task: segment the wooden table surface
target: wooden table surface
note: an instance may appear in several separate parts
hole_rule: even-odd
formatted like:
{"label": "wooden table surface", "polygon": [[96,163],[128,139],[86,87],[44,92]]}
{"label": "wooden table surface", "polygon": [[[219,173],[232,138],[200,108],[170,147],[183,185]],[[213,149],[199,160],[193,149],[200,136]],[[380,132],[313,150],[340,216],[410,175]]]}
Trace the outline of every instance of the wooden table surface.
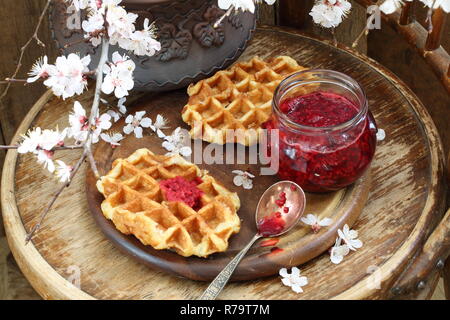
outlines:
{"label": "wooden table surface", "polygon": [[[379,144],[372,168],[372,184],[368,202],[354,228],[358,230],[364,244],[363,248],[348,255],[340,265],[332,265],[327,253],[299,267],[309,281],[303,294],[296,294],[282,284],[278,276],[247,282],[233,283],[227,286],[220,298],[227,299],[277,299],[384,298],[389,296],[394,283],[419,248],[425,237],[441,216],[444,197],[442,148],[435,126],[425,109],[410,90],[391,73],[367,58],[290,31],[259,29],[242,59],[257,55],[263,57],[288,54],[307,67],[332,69],[346,73],[360,82],[366,91],[371,109],[380,127],[386,131],[386,139]],[[11,249],[22,271],[40,295],[49,299],[183,299],[196,298],[208,284],[184,279],[154,271],[123,254],[110,243],[96,226],[87,206],[85,191],[85,166],[57,201],[43,228],[28,246],[24,242],[26,231],[32,226],[58,186],[55,181],[49,178],[30,156],[18,156],[14,150],[7,154],[2,180],[2,205],[5,227]],[[36,104],[27,116],[18,131],[14,141],[31,126],[51,127],[67,127],[67,116],[73,105],[73,100],[62,101],[46,93]],[[79,152],[63,151],[60,157],[67,162],[76,162]],[[77,99],[87,107],[93,94],[92,90]],[[433,287],[431,282],[430,287],[422,292],[421,297],[426,297]],[[374,280],[381,280],[381,287],[374,286]]]}

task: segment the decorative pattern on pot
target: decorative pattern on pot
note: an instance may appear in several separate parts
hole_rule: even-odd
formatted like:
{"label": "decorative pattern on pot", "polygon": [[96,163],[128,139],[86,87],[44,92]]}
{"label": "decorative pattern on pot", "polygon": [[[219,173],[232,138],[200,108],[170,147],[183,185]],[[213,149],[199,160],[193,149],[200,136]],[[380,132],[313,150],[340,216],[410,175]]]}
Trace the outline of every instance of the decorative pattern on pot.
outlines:
{"label": "decorative pattern on pot", "polygon": [[199,23],[194,26],[193,31],[194,35],[199,42],[203,47],[220,46],[224,43],[225,39],[225,32],[223,26],[221,25],[216,28],[212,25],[222,16],[224,12],[216,6],[212,6],[206,10],[203,16],[205,21]]}
{"label": "decorative pattern on pot", "polygon": [[[217,7],[217,0],[167,0],[163,1],[147,0],[128,0],[123,2],[128,11],[139,14],[140,24],[147,18],[155,23],[157,30],[157,35],[162,47],[160,52],[153,57],[138,57],[130,55],[136,63],[137,68],[135,72],[135,89],[145,91],[164,91],[180,88],[210,76],[217,71],[231,65],[242,53],[246,47],[256,26],[256,16],[247,12],[228,17],[217,29],[212,26],[225,12]],[[92,65],[96,64],[99,57],[99,51],[82,40],[81,23],[86,17],[77,12],[63,0],[55,0],[50,15],[51,27],[54,37],[59,47],[67,54],[73,52],[93,54]],[[115,46],[110,52],[117,51],[130,54]],[[64,47],[68,44],[73,44],[69,47]]]}

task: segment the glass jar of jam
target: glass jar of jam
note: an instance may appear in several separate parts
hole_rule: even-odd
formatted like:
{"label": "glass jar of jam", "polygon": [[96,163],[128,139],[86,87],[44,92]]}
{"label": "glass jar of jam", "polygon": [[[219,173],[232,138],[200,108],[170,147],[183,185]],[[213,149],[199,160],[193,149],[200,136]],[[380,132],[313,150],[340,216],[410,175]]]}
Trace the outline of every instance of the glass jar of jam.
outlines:
{"label": "glass jar of jam", "polygon": [[376,145],[376,123],[368,108],[368,102],[364,92],[357,82],[344,74],[329,70],[307,70],[292,75],[281,82],[274,95],[272,118],[264,125],[268,129],[279,129],[279,140],[271,142],[271,148],[278,148],[279,160],[278,177],[296,182],[306,191],[313,192],[325,192],[334,191],[345,187],[356,181],[368,168],[374,156]]}

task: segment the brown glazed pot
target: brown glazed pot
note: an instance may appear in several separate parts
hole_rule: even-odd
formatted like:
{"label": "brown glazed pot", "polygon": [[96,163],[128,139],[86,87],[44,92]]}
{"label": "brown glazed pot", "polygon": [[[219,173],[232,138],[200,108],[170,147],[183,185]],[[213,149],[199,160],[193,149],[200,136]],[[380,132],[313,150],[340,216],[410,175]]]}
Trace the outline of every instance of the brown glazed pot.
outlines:
{"label": "brown glazed pot", "polygon": [[[238,14],[225,19],[221,26],[215,30],[212,25],[225,11],[217,8],[217,0],[124,0],[122,3],[129,12],[137,13],[139,17],[137,28],[141,28],[145,18],[155,22],[158,31],[157,36],[162,45],[162,50],[152,57],[140,57],[130,54],[116,46],[110,47],[110,55],[114,52],[127,53],[136,62],[135,81],[135,89],[143,91],[164,91],[180,88],[202,79],[210,76],[219,70],[228,67],[241,55],[248,43],[256,26],[256,16],[248,12]],[[60,49],[69,43],[75,43],[82,39],[81,21],[85,20],[85,13],[78,13],[63,0],[57,0],[53,2],[50,18],[53,35]],[[91,54],[92,58],[91,68],[96,66],[99,58],[100,48],[93,48],[90,44],[82,42],[73,45],[63,50],[65,54],[76,52],[82,55]]]}

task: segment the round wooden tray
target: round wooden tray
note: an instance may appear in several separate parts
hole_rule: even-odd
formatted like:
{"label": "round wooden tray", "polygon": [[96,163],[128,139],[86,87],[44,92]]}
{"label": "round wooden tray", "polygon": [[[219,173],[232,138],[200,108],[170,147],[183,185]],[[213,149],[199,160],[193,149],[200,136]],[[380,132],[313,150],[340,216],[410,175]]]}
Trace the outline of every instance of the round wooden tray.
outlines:
{"label": "round wooden tray", "polygon": [[[202,164],[198,167],[206,170],[231,191],[237,192],[241,201],[241,207],[238,213],[242,221],[240,233],[231,237],[229,249],[225,252],[213,254],[207,258],[190,257],[186,258],[167,250],[156,250],[149,246],[145,246],[133,236],[126,236],[116,229],[113,223],[105,218],[101,210],[101,204],[104,199],[95,186],[97,180],[91,170],[87,170],[86,191],[89,207],[97,223],[108,238],[122,250],[143,263],[162,271],[169,272],[195,280],[212,280],[228,263],[256,234],[255,211],[259,198],[268,187],[280,179],[276,176],[259,176],[260,165]],[[299,223],[292,231],[281,237],[276,245],[262,247],[257,244],[266,243],[262,240],[255,244],[238,266],[230,280],[249,280],[275,274],[283,267],[297,266],[314,258],[330,248],[334,244],[337,234],[337,228],[341,228],[346,223],[351,226],[360,214],[366,202],[370,186],[369,171],[366,175],[349,188],[337,192],[322,194],[307,194],[307,203],[305,213],[314,213],[322,217],[330,217],[334,222],[332,226],[324,228],[314,235],[309,226]],[[131,115],[138,111],[146,111],[146,115],[154,120],[159,113],[167,118],[172,130],[166,130],[167,135],[176,127],[189,128],[181,119],[181,111],[188,99],[185,89],[180,91],[165,93],[144,98],[128,111]],[[118,147],[113,149],[108,143],[100,142],[94,152],[100,175],[105,175],[111,168],[112,162],[118,158],[126,158],[136,150],[142,148],[147,148],[160,155],[168,152],[161,146],[162,140],[153,134],[138,139],[131,135],[127,136]],[[252,190],[245,190],[234,185],[232,171],[236,169],[251,172],[256,176]],[[114,132],[121,132],[125,124],[123,119],[110,128]],[[209,144],[203,142],[203,151]],[[234,156],[239,151],[234,150]]]}
{"label": "round wooden tray", "polygon": [[[289,54],[305,66],[334,69],[348,74],[360,82],[366,91],[372,110],[380,128],[385,129],[387,137],[378,147],[371,171],[372,181],[368,201],[354,226],[364,244],[363,248],[348,255],[340,265],[333,265],[326,253],[300,266],[303,274],[308,277],[309,283],[300,295],[283,286],[278,276],[269,277],[256,281],[235,282],[228,285],[220,296],[224,299],[352,299],[385,298],[390,295],[392,286],[414,258],[429,231],[441,217],[444,201],[442,148],[437,131],[427,111],[410,90],[390,72],[371,60],[354,52],[294,32],[281,29],[259,29],[242,58],[247,59],[257,54],[262,56]],[[179,278],[147,267],[119,251],[104,235],[93,219],[86,200],[84,166],[71,185],[61,196],[48,216],[43,227],[30,244],[25,245],[25,233],[33,226],[52,195],[59,187],[36,163],[32,156],[20,156],[14,151],[9,151],[4,166],[1,187],[2,211],[10,248],[22,271],[41,296],[51,299],[186,299],[198,297],[206,287],[207,283]],[[50,128],[67,126],[67,114],[73,107],[73,100],[62,101],[46,93],[25,117],[12,143],[18,142],[21,134],[34,126]],[[69,163],[74,163],[80,156],[79,152],[64,151],[56,156]],[[84,106],[89,106],[94,91],[90,90],[78,99]],[[374,275],[380,282],[380,287],[374,286]],[[424,290],[420,296],[427,296]]]}

